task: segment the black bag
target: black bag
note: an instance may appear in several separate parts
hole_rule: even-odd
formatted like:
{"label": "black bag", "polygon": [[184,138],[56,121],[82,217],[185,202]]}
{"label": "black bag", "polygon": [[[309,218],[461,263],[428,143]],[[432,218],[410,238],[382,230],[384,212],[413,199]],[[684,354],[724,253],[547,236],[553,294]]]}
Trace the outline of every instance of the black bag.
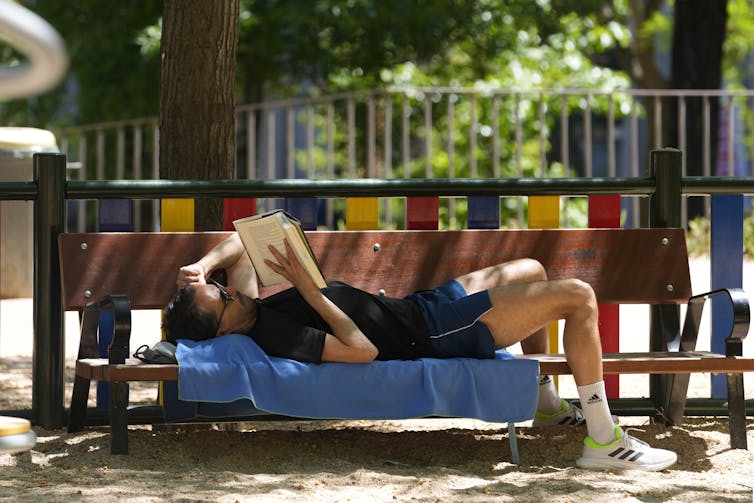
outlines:
{"label": "black bag", "polygon": [[139,347],[132,356],[146,363],[163,364],[176,364],[178,363],[175,355],[176,349],[175,345],[167,341],[160,341],[150,348],[149,345],[145,344]]}

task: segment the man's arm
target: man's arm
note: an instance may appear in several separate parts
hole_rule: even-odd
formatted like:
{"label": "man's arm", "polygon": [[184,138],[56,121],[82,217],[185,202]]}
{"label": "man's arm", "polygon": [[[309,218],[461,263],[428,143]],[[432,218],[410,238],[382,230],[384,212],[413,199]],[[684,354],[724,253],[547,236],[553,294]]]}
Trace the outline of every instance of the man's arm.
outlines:
{"label": "man's arm", "polygon": [[228,285],[236,288],[245,294],[255,298],[259,296],[256,272],[246,253],[241,240],[237,233],[233,233],[230,237],[219,243],[195,263],[184,266],[179,269],[176,281],[178,288],[190,283],[205,284],[207,277],[216,269],[225,269],[228,275]]}
{"label": "man's arm", "polygon": [[323,294],[300,263],[287,240],[285,239],[286,257],[271,245],[270,249],[278,263],[266,260],[267,264],[276,272],[282,275],[297,289],[304,299],[324,320],[332,330],[333,334],[326,334],[322,357],[322,361],[354,363],[361,362],[371,362],[376,358],[378,351],[374,345],[364,334],[348,315]]}

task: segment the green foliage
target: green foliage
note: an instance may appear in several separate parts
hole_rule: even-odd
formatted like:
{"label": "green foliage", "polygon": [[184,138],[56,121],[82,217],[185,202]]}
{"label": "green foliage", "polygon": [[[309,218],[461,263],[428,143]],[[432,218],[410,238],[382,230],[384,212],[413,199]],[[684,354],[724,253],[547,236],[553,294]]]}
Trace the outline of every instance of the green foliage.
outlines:
{"label": "green foliage", "polygon": [[744,219],[743,237],[744,245],[744,254],[750,258],[754,259],[754,212]]}
{"label": "green foliage", "polygon": [[710,234],[710,223],[709,219],[702,217],[698,217],[688,222],[687,239],[687,248],[689,256],[697,257],[698,256],[708,256],[710,252],[710,245],[711,241]]}
{"label": "green foliage", "polygon": [[[701,216],[689,222],[689,228],[687,232],[687,245],[689,256],[708,256],[710,252],[710,245],[711,241],[710,232],[710,220]],[[743,251],[745,256],[754,260],[754,214],[750,213],[744,220],[743,225]]]}
{"label": "green foliage", "polygon": [[725,81],[730,85],[737,86],[742,85],[745,79],[750,76],[745,72],[750,71],[749,58],[754,51],[754,13],[752,9],[750,0],[728,0],[728,11],[727,34],[724,44],[724,61],[723,68]]}
{"label": "green foliage", "polygon": [[[140,52],[137,39],[144,27],[155,23],[162,11],[162,2],[158,0],[132,0],[113,2],[102,0],[78,0],[74,3],[55,0],[36,0],[25,2],[26,6],[45,19],[61,34],[70,56],[69,79],[55,89],[41,96],[23,100],[17,100],[0,105],[0,122],[4,125],[24,125],[47,127],[97,122],[156,115],[159,86],[159,58]],[[63,101],[66,92],[72,93],[73,103]]]}
{"label": "green foliage", "polygon": [[[499,89],[592,89],[594,94],[562,103],[559,96],[540,96],[536,93],[500,97],[498,117],[493,116],[490,99],[476,104],[479,176],[491,176],[494,162],[490,157],[492,124],[499,121],[502,153],[499,160],[503,176],[536,173],[540,168],[539,131],[555,128],[551,113],[544,124],[537,122],[540,103],[549,111],[565,106],[571,112],[590,108],[596,114],[605,113],[609,104],[600,92],[632,87],[627,74],[630,62],[622,57],[632,46],[631,12],[627,0],[408,0],[239,0],[238,102],[247,102],[285,96],[318,95],[383,87],[447,86],[468,87],[492,93]],[[157,115],[162,1],[154,0],[129,1],[83,0],[73,3],[54,0],[33,0],[25,3],[60,31],[71,54],[70,80],[58,89],[33,99],[16,101],[0,105],[1,123],[49,127]],[[432,102],[431,148],[437,176],[467,176],[470,168],[465,161],[470,150],[472,102],[460,94],[455,97],[454,153],[450,155],[442,132],[447,125],[447,104],[436,96],[408,91],[394,100],[393,129],[398,136],[399,106],[408,101],[412,128],[411,144],[420,144],[427,135],[420,120],[427,99]],[[729,0],[729,36],[726,42],[726,76],[740,83],[744,62],[754,43],[754,22],[748,0]],[[636,27],[640,38],[661,45],[670,43],[672,26],[668,16],[652,9],[649,18]],[[520,164],[513,163],[513,128],[517,121],[526,126]],[[625,96],[614,103],[617,117],[630,112],[631,101]],[[339,111],[336,143],[343,145],[343,111]],[[412,177],[423,174],[422,161],[408,166]],[[10,63],[19,58],[8,50],[0,51],[1,60]],[[327,161],[321,151],[315,154],[318,172]],[[393,152],[393,165],[402,167],[400,152]],[[360,150],[358,171],[363,172],[365,155]],[[63,102],[64,89],[74,101]],[[347,159],[337,159],[337,166],[347,166]],[[363,108],[357,111],[358,120],[365,116]]]}

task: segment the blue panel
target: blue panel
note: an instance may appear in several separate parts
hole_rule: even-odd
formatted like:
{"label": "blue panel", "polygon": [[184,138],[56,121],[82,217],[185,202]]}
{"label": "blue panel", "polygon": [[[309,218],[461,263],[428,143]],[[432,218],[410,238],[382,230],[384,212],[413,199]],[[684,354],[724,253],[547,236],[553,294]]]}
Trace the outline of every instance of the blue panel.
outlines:
{"label": "blue panel", "polygon": [[304,230],[316,230],[318,219],[318,209],[319,207],[317,198],[287,198],[285,201],[285,210],[299,220]]}
{"label": "blue panel", "polygon": [[132,214],[132,204],[131,200],[125,199],[108,199],[99,201],[99,230],[105,232],[129,232],[133,231]]}
{"label": "blue panel", "polygon": [[[729,287],[742,287],[743,275],[743,195],[713,195],[711,206],[711,290]],[[729,332],[732,325],[732,310],[724,298],[714,297],[712,301],[711,319],[712,323],[712,339],[711,348],[712,352],[725,353],[725,348],[724,340]],[[724,398],[728,395],[725,374],[711,376],[712,398]]]}
{"label": "blue panel", "polygon": [[78,228],[78,209],[80,204],[84,204],[84,201],[76,200],[66,200],[66,220],[67,230],[70,232],[75,232]]}
{"label": "blue panel", "polygon": [[468,198],[468,229],[497,229],[500,225],[500,198],[496,196],[474,196]]}

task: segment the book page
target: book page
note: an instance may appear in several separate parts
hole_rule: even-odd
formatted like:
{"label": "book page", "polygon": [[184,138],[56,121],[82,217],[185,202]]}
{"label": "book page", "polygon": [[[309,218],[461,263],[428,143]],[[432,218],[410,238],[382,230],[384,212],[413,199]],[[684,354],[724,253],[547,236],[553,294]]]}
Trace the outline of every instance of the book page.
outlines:
{"label": "book page", "polygon": [[267,286],[285,282],[286,279],[269,268],[263,260],[277,261],[269,250],[269,245],[273,246],[285,255],[284,239],[287,238],[299,260],[312,277],[319,288],[324,288],[326,284],[315,258],[312,254],[305,236],[296,221],[289,220],[281,210],[270,214],[233,221],[253,264],[257,271],[261,284]]}
{"label": "book page", "polygon": [[251,230],[252,233],[253,245],[259,258],[253,261],[261,278],[262,278],[261,271],[263,271],[267,279],[263,279],[263,285],[269,285],[286,281],[284,277],[271,270],[263,261],[266,259],[276,262],[275,258],[269,250],[269,244],[274,246],[285,255],[283,241],[286,235],[279,221],[273,218],[255,220],[255,224]]}
{"label": "book page", "polygon": [[285,230],[286,236],[294,252],[303,266],[307,271],[319,288],[324,288],[326,284],[312,251],[309,246],[304,233],[298,225],[293,224],[289,225],[285,225]]}

